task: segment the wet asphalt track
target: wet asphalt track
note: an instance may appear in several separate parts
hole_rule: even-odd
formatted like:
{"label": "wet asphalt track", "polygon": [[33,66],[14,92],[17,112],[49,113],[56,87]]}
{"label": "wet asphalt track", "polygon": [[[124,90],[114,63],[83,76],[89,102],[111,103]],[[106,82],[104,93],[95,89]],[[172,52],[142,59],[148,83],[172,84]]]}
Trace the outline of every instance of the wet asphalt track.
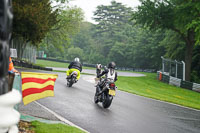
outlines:
{"label": "wet asphalt track", "polygon": [[113,100],[112,106],[108,109],[103,109],[101,103],[96,105],[93,101],[95,90],[94,83],[90,83],[93,81],[91,76],[82,75],[78,83],[73,85],[73,87],[69,88],[66,86],[65,73],[58,73],[59,75],[56,81],[55,88],[55,97],[50,97],[38,100],[39,103],[47,107],[68,120],[92,133],[200,133],[200,111],[198,111],[170,104],[131,94],[124,92],[118,90],[116,95]]}

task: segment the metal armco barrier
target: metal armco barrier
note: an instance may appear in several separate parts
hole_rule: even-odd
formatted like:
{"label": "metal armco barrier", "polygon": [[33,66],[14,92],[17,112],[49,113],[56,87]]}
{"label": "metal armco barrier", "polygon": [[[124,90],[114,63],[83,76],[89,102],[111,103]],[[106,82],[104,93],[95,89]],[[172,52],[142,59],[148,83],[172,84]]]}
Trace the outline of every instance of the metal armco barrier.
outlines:
{"label": "metal armco barrier", "polygon": [[191,82],[186,81],[182,81],[180,87],[183,88],[191,90],[193,89],[193,83]]}
{"label": "metal armco barrier", "polygon": [[194,83],[193,84],[193,90],[200,92],[200,84]]}
{"label": "metal armco barrier", "polygon": [[169,84],[171,85],[180,86],[181,84],[181,79],[180,79],[173,77],[170,76]]}
{"label": "metal armco barrier", "polygon": [[180,79],[167,75],[166,74],[161,72],[162,71],[157,71],[157,79],[163,82],[173,85],[183,88],[195,91],[200,92],[200,84],[194,83],[187,81],[183,81],[185,80]]}
{"label": "metal armco barrier", "polygon": [[20,113],[16,111],[13,107],[21,101],[21,96],[20,92],[14,89],[12,91],[0,96],[0,133],[18,133],[18,129],[16,124],[19,122],[20,118]]}

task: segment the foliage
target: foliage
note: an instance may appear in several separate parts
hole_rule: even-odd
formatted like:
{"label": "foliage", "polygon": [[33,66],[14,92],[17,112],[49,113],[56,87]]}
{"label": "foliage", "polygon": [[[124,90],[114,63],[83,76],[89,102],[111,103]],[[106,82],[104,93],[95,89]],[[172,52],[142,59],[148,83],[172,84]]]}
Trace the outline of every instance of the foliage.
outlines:
{"label": "foliage", "polygon": [[165,37],[160,43],[161,45],[165,47],[166,50],[165,57],[168,58],[175,60],[183,61],[184,60],[184,56],[186,54],[182,51],[185,51],[185,46],[186,46],[184,41],[181,39],[180,35],[175,32],[171,31],[172,30],[167,30],[165,33]]}
{"label": "foliage", "polygon": [[80,30],[72,39],[72,44],[76,47],[78,47],[82,49],[87,50],[87,48],[91,46],[92,44],[93,46],[94,41],[92,37],[92,33],[91,30],[92,32],[92,27],[93,25],[91,23],[87,22],[82,22],[80,25]]}
{"label": "foliage", "polygon": [[76,8],[72,7],[65,10],[60,10],[59,14],[57,18],[58,22],[59,21],[51,30],[48,34],[45,39],[48,39],[49,43],[50,42],[57,48],[62,52],[64,52],[63,50],[69,45],[70,41],[70,37],[79,31],[80,23],[83,19],[83,15],[81,10],[80,8]]}
{"label": "foliage", "polygon": [[121,42],[126,43],[125,39],[123,38],[124,36],[124,32],[120,30],[122,30],[125,27],[124,24],[127,23],[127,25],[130,25],[129,18],[130,20],[132,9],[127,7],[126,7],[120,3],[115,2],[117,1],[113,1],[112,0],[111,5],[106,6],[102,5],[97,7],[97,9],[94,13],[95,16],[94,19],[98,24],[96,25],[95,26],[96,29],[94,35],[96,36],[93,36],[97,39],[99,43],[104,45],[102,48],[102,54],[106,57],[108,56],[109,52],[112,47],[116,42],[117,41]]}
{"label": "foliage", "polygon": [[50,4],[52,3],[48,0],[42,0],[44,1],[36,0],[31,0],[27,1],[21,0],[14,0],[13,3],[14,18],[13,23],[13,37],[16,38],[23,38],[24,42],[30,42],[34,45],[38,46],[38,43],[44,38],[46,34],[57,22],[56,18],[58,13],[57,10],[55,10],[53,11]]}
{"label": "foliage", "polygon": [[[156,46],[155,44],[159,44],[165,36],[165,32],[161,31],[156,32],[152,32],[143,29],[139,26],[135,25],[132,26],[133,22],[129,22],[131,10],[123,5],[112,1],[111,5],[98,7],[96,13],[96,19],[99,23],[97,25],[93,25],[86,23],[84,23],[79,32],[73,39],[73,44],[83,49],[84,51],[84,58],[86,62],[93,63],[101,63],[105,65],[111,60],[116,62],[118,66],[124,67],[124,66],[128,67],[145,68],[155,68],[159,69],[161,61],[160,56],[164,55],[164,46],[160,45]],[[124,10],[127,9],[126,14],[120,14],[120,11]],[[104,16],[102,12],[105,12],[112,15]],[[107,23],[108,27],[100,26],[104,23]],[[110,28],[109,31],[106,31],[106,28]],[[109,17],[114,15],[116,17]],[[114,21],[117,23],[115,25]]]}
{"label": "foliage", "polygon": [[199,61],[200,57],[200,45],[196,45],[194,49],[193,56],[192,68],[191,81],[198,83],[200,83],[200,59]]}
{"label": "foliage", "polygon": [[97,25],[98,33],[109,32],[113,32],[113,29],[124,24],[125,23],[129,23],[129,15],[131,15],[131,13],[132,9],[130,8],[125,7],[122,3],[118,3],[115,1],[111,1],[111,5],[105,6],[106,5],[101,5],[97,7],[97,9],[94,13],[94,20],[99,23]]}
{"label": "foliage", "polygon": [[[41,50],[45,51],[48,55],[48,57],[52,57],[61,56],[61,57],[66,59],[66,57],[67,49],[70,44],[70,38],[78,32],[80,27],[80,24],[83,19],[83,14],[80,8],[79,8],[71,7],[73,8],[68,8],[64,10],[59,10],[59,14],[57,18],[58,23],[52,27],[52,29],[48,32],[47,36],[43,39],[43,41],[40,45],[40,50]],[[55,54],[52,54],[53,50]]]}
{"label": "foliage", "polygon": [[67,50],[67,54],[68,60],[72,60],[70,61],[75,60],[73,59],[77,57],[80,58],[81,61],[83,58],[83,50],[78,47],[71,47]]}
{"label": "foliage", "polygon": [[199,8],[200,2],[195,0],[196,1],[190,0],[181,1],[179,0],[161,0],[163,1],[157,0],[140,0],[142,5],[138,6],[138,10],[133,13],[133,18],[137,23],[141,24],[145,27],[149,27],[151,29],[169,29],[174,31],[178,33],[183,40],[185,41],[186,47],[185,57],[186,67],[186,80],[190,80],[190,75],[192,59],[192,53],[193,47],[195,43],[198,44],[200,36],[199,31],[199,27],[198,23],[200,23],[199,14]]}
{"label": "foliage", "polygon": [[[138,8],[138,10],[134,11],[130,8],[123,5],[123,4],[112,1],[110,5],[104,5],[98,6],[96,11],[94,13],[97,24],[93,24],[88,22],[80,22],[80,31],[73,36],[69,35],[71,46],[66,45],[65,48],[60,47],[64,52],[59,51],[59,44],[50,41],[55,36],[53,33],[48,42],[43,43],[49,47],[41,47],[49,55],[56,58],[73,59],[71,55],[76,56],[81,56],[83,62],[95,64],[96,63],[100,63],[104,65],[111,61],[115,61],[118,67],[128,67],[148,69],[161,69],[161,56],[181,61],[184,60],[188,47],[188,45],[193,47],[192,43],[192,38],[188,37],[190,43],[185,41],[186,33],[179,27],[185,27],[180,25],[176,19],[181,18],[184,22],[184,17],[177,16],[178,8],[181,8],[174,2],[178,2],[175,0],[162,0],[164,1],[141,0],[143,3]],[[197,81],[200,76],[199,59],[199,53],[198,44],[196,44],[194,48],[194,52],[192,55],[192,81]],[[79,47],[82,55],[77,55],[73,53],[67,53],[69,48],[73,49]],[[134,18],[131,22],[130,20],[132,13]],[[193,36],[189,30],[188,35]],[[179,5],[185,5],[183,3]],[[52,46],[56,44],[56,47]],[[78,52],[74,50],[76,54]]]}

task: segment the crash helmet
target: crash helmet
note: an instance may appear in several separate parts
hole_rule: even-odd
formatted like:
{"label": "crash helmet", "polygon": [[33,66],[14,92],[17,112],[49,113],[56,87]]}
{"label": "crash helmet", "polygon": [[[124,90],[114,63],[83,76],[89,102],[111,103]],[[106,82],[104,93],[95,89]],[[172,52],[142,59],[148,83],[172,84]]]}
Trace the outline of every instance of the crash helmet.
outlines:
{"label": "crash helmet", "polygon": [[77,56],[74,60],[76,62],[80,62],[80,60]]}
{"label": "crash helmet", "polygon": [[115,69],[116,65],[115,62],[111,62],[108,64],[108,68],[110,68]]}

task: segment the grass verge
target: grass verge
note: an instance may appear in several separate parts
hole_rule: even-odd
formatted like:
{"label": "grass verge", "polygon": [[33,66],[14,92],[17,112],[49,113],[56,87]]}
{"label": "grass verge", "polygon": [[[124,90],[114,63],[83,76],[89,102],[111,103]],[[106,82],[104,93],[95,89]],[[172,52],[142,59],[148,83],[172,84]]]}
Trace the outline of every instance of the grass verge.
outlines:
{"label": "grass verge", "polygon": [[18,124],[19,129],[19,133],[83,133],[85,132],[75,127],[69,126],[70,125],[58,124],[50,124],[44,123],[37,121],[28,122],[26,121],[20,121]]}
{"label": "grass verge", "polygon": [[77,128],[70,126],[62,124],[52,124],[42,123],[38,121],[35,121],[31,122],[31,124],[32,125],[34,129],[33,130],[37,133],[85,133],[81,130],[80,130]]}
{"label": "grass verge", "polygon": [[120,90],[135,94],[151,98],[169,102],[197,109],[200,109],[200,93],[193,91],[177,87],[161,82],[156,79],[156,73],[143,73],[147,76],[141,77],[118,77],[118,82],[117,80],[116,84]]}
{"label": "grass verge", "polygon": [[54,67],[67,68],[69,64],[67,63],[57,62],[53,61],[43,60],[37,59],[36,61],[36,65],[38,65],[46,67]]}
{"label": "grass verge", "polygon": [[[42,66],[45,67],[57,67],[64,68],[68,68],[69,63],[65,63],[52,61],[44,60],[37,59],[36,61],[36,65]],[[96,68],[90,67],[82,67],[85,69],[94,69]]]}

